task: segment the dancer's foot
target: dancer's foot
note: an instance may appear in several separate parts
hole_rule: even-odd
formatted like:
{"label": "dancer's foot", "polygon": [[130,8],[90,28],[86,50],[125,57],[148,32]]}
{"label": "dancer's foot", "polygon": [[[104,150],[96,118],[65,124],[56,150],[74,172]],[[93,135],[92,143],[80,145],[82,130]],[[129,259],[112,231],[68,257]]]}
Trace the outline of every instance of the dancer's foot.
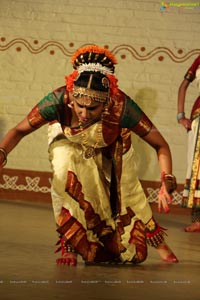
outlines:
{"label": "dancer's foot", "polygon": [[186,232],[200,232],[200,222],[195,222],[193,223],[189,226],[185,227],[184,230]]}
{"label": "dancer's foot", "polygon": [[69,253],[62,254],[64,255],[60,258],[56,259],[56,263],[58,264],[62,264],[70,266],[76,266],[77,264],[77,254],[71,252]]}
{"label": "dancer's foot", "polygon": [[76,266],[77,264],[77,255],[74,250],[72,246],[63,238],[62,238],[55,244],[58,245],[60,244],[60,247],[54,252],[56,253],[61,251],[61,257],[55,260],[57,264],[62,264],[70,266]]}
{"label": "dancer's foot", "polygon": [[162,260],[168,262],[173,263],[177,263],[178,261],[177,257],[175,255],[172,251],[168,246],[167,244],[163,242],[163,243],[160,244],[156,249],[160,256]]}

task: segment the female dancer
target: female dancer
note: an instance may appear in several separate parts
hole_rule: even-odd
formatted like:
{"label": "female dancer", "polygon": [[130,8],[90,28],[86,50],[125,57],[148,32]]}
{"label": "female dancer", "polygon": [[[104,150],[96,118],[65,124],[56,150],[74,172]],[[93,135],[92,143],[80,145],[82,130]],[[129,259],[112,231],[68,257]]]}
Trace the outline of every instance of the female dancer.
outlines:
{"label": "female dancer", "polygon": [[9,131],[0,144],[0,163],[5,164],[7,155],[23,137],[44,125],[49,123],[49,154],[53,175],[51,195],[59,239],[57,252],[61,251],[61,257],[57,259],[57,263],[63,263],[69,265],[77,265],[77,253],[87,262],[126,262],[139,263],[145,260],[147,256],[147,244],[153,246],[158,252],[162,260],[169,262],[178,262],[177,258],[166,244],[164,238],[164,231],[154,219],[149,205],[134,168],[134,153],[131,141],[131,131],[138,135],[156,150],[161,172],[161,184],[158,207],[166,212],[169,210],[168,204],[171,200],[170,194],[176,187],[176,180],[172,174],[172,161],[169,146],[150,120],[133,100],[118,88],[117,80],[114,74],[116,59],[109,50],[93,45],[78,49],[72,57],[74,72],[66,77],[66,85],[55,90],[42,99],[31,111],[26,118],[15,127]]}

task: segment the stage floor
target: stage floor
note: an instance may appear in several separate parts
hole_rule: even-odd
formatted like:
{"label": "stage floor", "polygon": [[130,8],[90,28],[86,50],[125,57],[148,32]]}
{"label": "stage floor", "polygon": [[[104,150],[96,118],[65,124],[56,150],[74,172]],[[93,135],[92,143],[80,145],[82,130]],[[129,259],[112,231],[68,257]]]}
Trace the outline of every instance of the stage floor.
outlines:
{"label": "stage floor", "polygon": [[180,263],[172,264],[162,262],[153,248],[149,248],[149,254],[147,260],[139,265],[105,265],[87,266],[81,261],[74,267],[59,266],[55,264],[56,255],[54,253],[57,237],[51,204],[35,204],[18,201],[8,201],[0,200],[0,295],[2,300],[16,300],[20,299],[35,300],[67,299],[92,300],[127,300],[131,299],[142,300],[152,299],[159,300],[200,300],[199,282],[200,276],[200,233],[185,233],[182,228],[190,223],[190,215],[182,213],[154,214],[155,218],[159,221],[161,226],[168,228],[166,240],[179,259]]}

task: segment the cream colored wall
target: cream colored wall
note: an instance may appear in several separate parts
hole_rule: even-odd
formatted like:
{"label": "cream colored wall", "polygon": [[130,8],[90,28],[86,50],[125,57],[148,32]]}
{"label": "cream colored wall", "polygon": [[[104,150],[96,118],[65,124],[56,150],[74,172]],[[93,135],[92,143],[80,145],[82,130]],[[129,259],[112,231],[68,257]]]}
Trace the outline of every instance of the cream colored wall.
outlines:
{"label": "cream colored wall", "polygon": [[[0,135],[3,136],[7,130],[19,122],[42,97],[53,89],[64,84],[64,75],[71,72],[70,54],[80,46],[87,43],[95,43],[102,46],[108,45],[110,50],[115,51],[119,63],[116,69],[116,74],[119,79],[120,88],[133,97],[164,135],[171,147],[174,165],[174,171],[179,183],[183,183],[186,169],[186,155],[187,137],[184,131],[176,122],[177,93],[178,87],[187,69],[200,51],[199,39],[200,23],[200,7],[195,8],[186,8],[171,7],[161,11],[161,1],[109,0],[42,0],[38,1],[24,0],[0,0],[0,26],[1,30],[0,45]],[[24,139],[9,156],[7,167],[15,169],[46,171],[50,170],[48,159],[47,138],[47,128],[46,126]],[[159,173],[155,153],[151,148],[136,137],[134,137],[133,142],[135,146],[140,178],[146,180],[159,180]],[[197,94],[195,83],[192,83],[188,94],[186,108],[188,113]],[[163,56],[164,60],[160,61],[158,56]],[[152,57],[147,55],[153,50]],[[182,49],[183,53],[178,53],[178,49]],[[50,51],[54,51],[54,55],[50,55]],[[19,46],[22,51],[16,51]]]}

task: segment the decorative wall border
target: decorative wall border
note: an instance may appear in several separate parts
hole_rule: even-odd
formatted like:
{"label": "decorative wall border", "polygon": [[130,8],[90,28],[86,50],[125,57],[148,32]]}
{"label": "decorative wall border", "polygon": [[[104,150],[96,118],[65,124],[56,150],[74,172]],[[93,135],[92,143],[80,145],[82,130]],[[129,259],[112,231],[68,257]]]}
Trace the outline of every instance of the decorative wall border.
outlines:
{"label": "decorative wall border", "polygon": [[5,200],[23,200],[37,202],[47,202],[47,203],[51,202],[50,188],[52,175],[51,172],[45,172],[25,170],[19,170],[3,168],[0,178],[0,199]]}
{"label": "decorative wall border", "polygon": [[[10,169],[4,168],[0,177],[0,199],[5,200],[21,200],[41,202],[51,203],[51,197],[50,193],[52,176],[51,172],[45,172],[25,170],[20,170]],[[158,197],[157,199],[160,183],[161,182],[145,181],[142,180],[141,183],[143,187],[149,203],[157,203]],[[181,204],[183,185],[178,185],[177,190],[173,194],[173,205],[179,205]]]}
{"label": "decorative wall border", "polygon": [[[105,48],[110,50],[115,55],[119,54],[122,59],[126,59],[128,52],[135,59],[140,61],[144,61],[149,60],[157,55],[158,61],[162,62],[165,58],[164,54],[171,59],[174,63],[180,63],[184,62],[190,58],[190,57],[200,55],[200,49],[194,49],[185,53],[183,49],[174,50],[174,52],[167,47],[157,47],[149,51],[148,51],[144,45],[140,47],[139,51],[131,45],[126,44],[123,44],[116,46],[112,49],[107,45],[104,45]],[[72,42],[69,43],[69,49],[64,46],[61,42],[55,41],[48,41],[40,45],[39,40],[35,39],[31,42],[23,38],[16,38],[11,40],[7,43],[6,37],[0,37],[0,51],[6,51],[15,47],[16,52],[21,52],[25,47],[31,54],[38,54],[48,49],[50,55],[55,55],[56,51],[61,51],[64,56],[70,57],[78,47],[89,45],[90,44],[85,44],[75,47],[75,44]]]}

